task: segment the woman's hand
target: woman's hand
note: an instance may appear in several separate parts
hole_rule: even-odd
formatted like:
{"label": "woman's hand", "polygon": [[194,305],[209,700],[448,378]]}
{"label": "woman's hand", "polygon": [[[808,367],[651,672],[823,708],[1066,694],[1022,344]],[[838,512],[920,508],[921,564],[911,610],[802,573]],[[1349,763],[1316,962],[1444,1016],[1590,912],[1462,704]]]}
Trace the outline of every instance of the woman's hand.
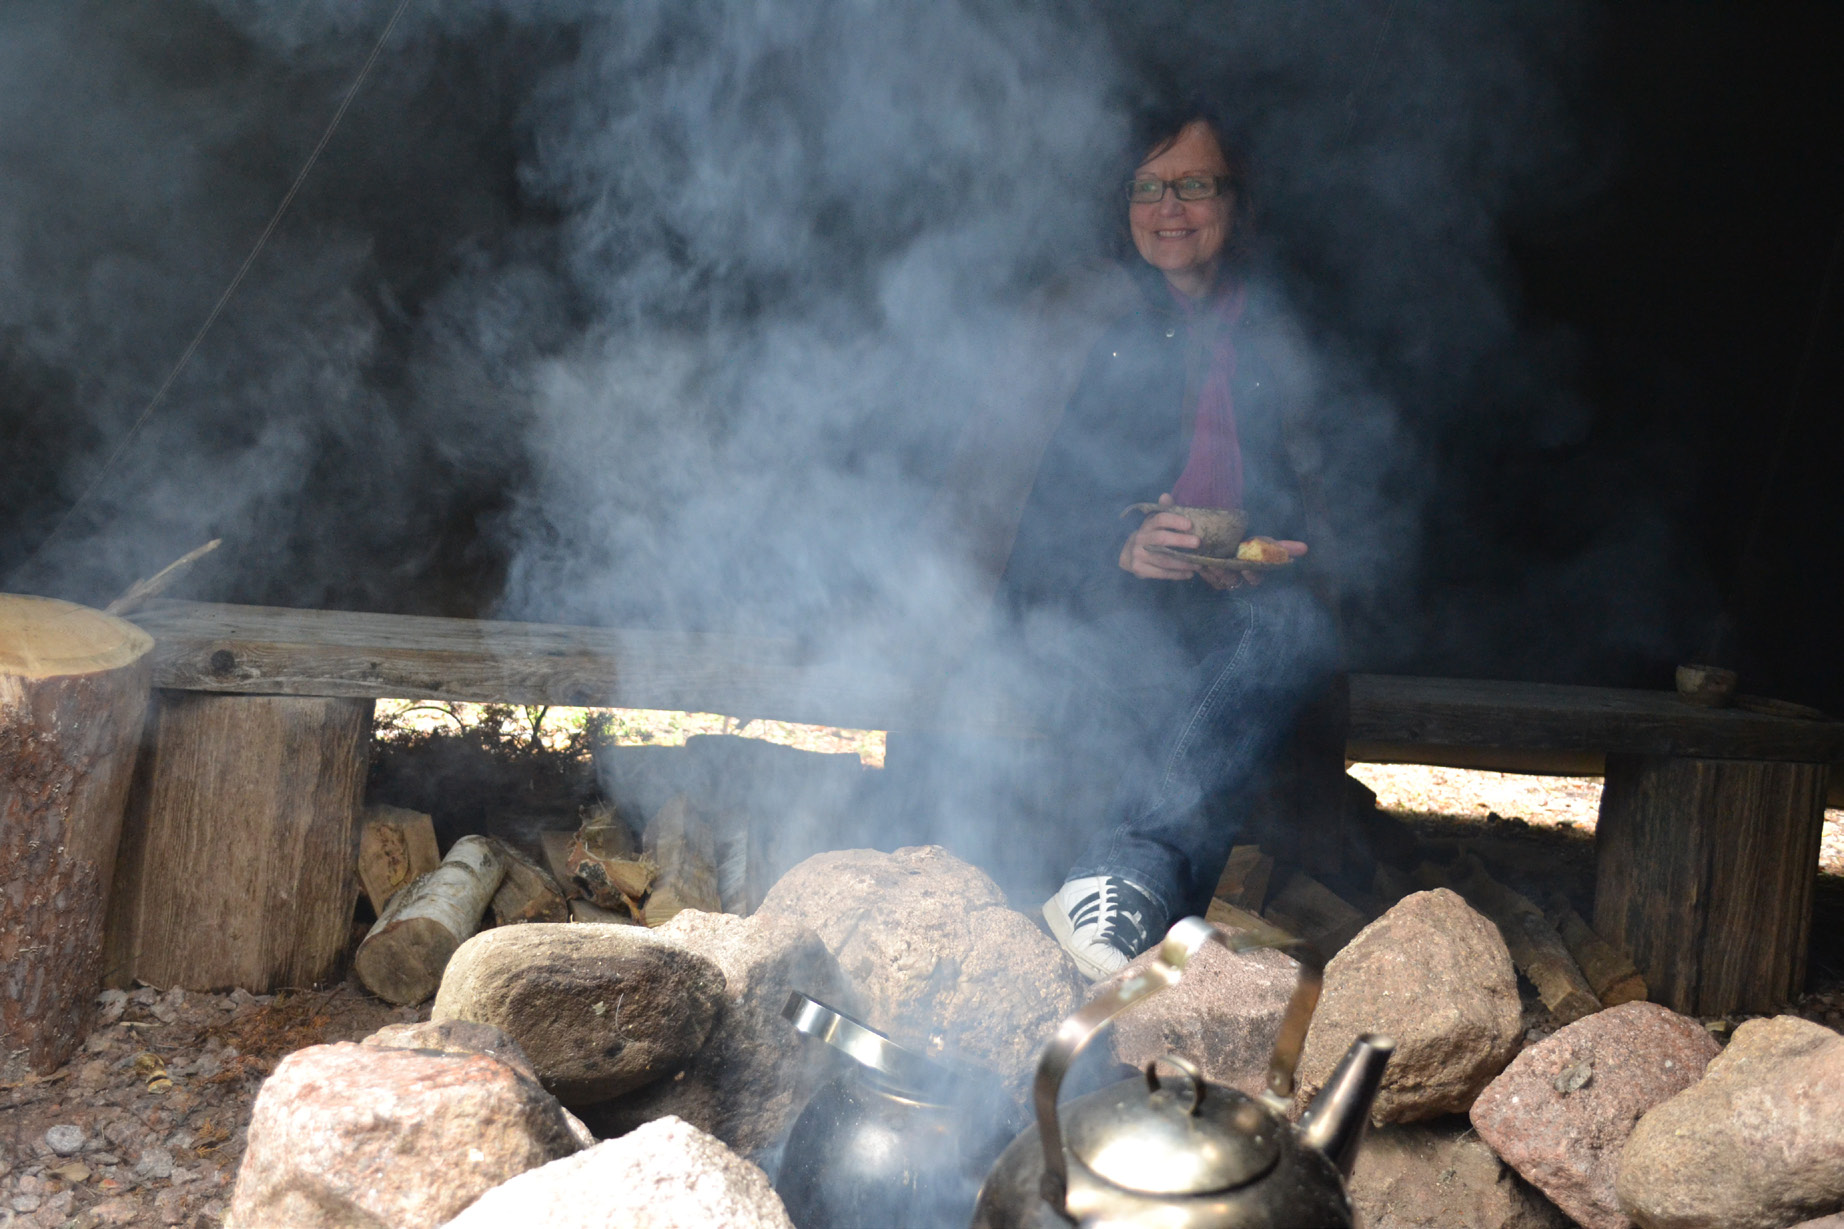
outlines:
{"label": "woman's hand", "polygon": [[[1158,580],[1186,580],[1199,572],[1198,566],[1151,549],[1157,547],[1194,552],[1202,542],[1194,533],[1189,519],[1177,513],[1162,511],[1148,515],[1140,527],[1124,544],[1119,557],[1119,566],[1137,577]],[[1175,503],[1170,493],[1164,493],[1157,500],[1162,507],[1170,507]]]}

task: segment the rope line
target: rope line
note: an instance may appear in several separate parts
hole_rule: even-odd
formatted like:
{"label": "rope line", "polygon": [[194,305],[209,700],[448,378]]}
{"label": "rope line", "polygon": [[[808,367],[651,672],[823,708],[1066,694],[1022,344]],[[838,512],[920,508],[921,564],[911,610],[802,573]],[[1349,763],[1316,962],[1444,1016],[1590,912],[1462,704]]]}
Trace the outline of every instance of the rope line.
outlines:
{"label": "rope line", "polygon": [[412,0],[400,1],[318,141],[236,273],[190,341],[126,433],[92,478],[18,570],[23,575],[65,528],[78,510],[88,501],[165,398],[242,285],[332,139]]}

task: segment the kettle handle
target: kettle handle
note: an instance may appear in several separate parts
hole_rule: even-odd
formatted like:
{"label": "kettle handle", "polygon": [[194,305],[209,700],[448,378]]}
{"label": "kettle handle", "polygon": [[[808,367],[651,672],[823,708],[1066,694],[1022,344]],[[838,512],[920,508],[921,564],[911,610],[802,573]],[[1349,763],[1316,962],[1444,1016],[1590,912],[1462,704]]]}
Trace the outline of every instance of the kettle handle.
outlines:
{"label": "kettle handle", "polygon": [[1068,1169],[1057,1104],[1062,1082],[1075,1057],[1107,1022],[1133,1004],[1178,982],[1190,960],[1206,943],[1215,942],[1234,952],[1265,948],[1287,951],[1301,964],[1300,978],[1284,1014],[1269,1066],[1266,1090],[1259,1099],[1278,1114],[1287,1108],[1294,1090],[1294,1073],[1321,987],[1321,958],[1312,946],[1272,929],[1225,933],[1195,915],[1181,920],[1169,930],[1152,963],[1119,980],[1062,1022],[1039,1062],[1034,1083],[1034,1105],[1045,1159],[1040,1194],[1061,1215],[1067,1218]]}

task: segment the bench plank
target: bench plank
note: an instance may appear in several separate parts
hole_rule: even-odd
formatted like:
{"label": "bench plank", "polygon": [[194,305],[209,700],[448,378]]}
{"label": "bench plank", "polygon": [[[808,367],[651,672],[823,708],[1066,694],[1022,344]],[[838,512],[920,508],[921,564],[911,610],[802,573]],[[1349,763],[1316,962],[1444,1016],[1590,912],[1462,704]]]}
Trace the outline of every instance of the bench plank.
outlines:
{"label": "bench plank", "polygon": [[1355,743],[1426,744],[1816,763],[1829,763],[1844,758],[1844,722],[1777,718],[1740,710],[1700,708],[1679,700],[1673,692],[1482,680],[1437,679],[1379,675],[1354,675],[1351,681],[1349,738]]}
{"label": "bench plank", "polygon": [[591,628],[431,617],[174,602],[163,602],[138,613],[134,620],[155,637],[153,673],[156,688],[223,693],[405,699],[707,711],[861,728],[890,728],[893,716],[914,706],[916,689],[893,673],[881,674],[821,661],[794,640],[673,631]]}

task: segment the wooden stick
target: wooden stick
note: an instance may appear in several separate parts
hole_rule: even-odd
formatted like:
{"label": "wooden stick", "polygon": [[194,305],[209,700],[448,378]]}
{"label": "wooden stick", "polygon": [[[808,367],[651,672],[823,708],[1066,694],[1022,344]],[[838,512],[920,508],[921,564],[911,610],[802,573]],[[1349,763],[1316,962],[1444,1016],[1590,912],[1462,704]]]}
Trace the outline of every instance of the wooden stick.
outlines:
{"label": "wooden stick", "polygon": [[353,965],[365,987],[388,1001],[402,1005],[420,1003],[435,993],[449,958],[460,944],[474,933],[505,873],[505,862],[488,838],[468,835],[455,843],[441,866],[397,892],[357,950]]}
{"label": "wooden stick", "polygon": [[1580,915],[1560,896],[1552,901],[1551,920],[1582,970],[1595,994],[1606,1008],[1629,1002],[1647,1000],[1649,991],[1645,980],[1628,957],[1599,936]]}
{"label": "wooden stick", "polygon": [[1476,857],[1465,853],[1455,865],[1449,886],[1498,926],[1517,968],[1535,985],[1543,1002],[1560,1023],[1567,1024],[1600,1010],[1602,1006],[1557,930],[1531,901],[1493,879]]}
{"label": "wooden stick", "polygon": [[199,559],[215,550],[222,542],[215,538],[205,544],[192,550],[149,578],[138,580],[106,608],[107,613],[120,616],[129,613],[160,594],[178,577],[181,572]]}

